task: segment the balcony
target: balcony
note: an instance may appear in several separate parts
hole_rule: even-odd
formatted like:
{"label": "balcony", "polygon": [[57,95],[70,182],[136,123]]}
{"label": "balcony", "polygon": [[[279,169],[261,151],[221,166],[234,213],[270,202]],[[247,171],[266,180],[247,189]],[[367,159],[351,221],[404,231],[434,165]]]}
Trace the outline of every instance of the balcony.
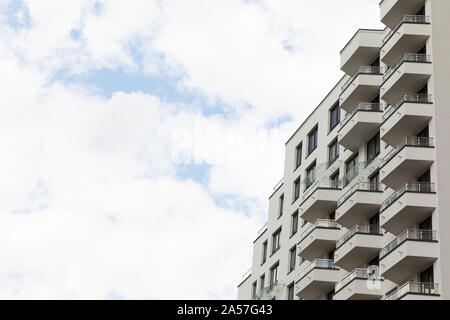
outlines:
{"label": "balcony", "polygon": [[335,211],[337,202],[341,193],[341,184],[337,181],[316,181],[307,191],[303,197],[299,210],[301,218],[313,224],[316,220],[325,218]]}
{"label": "balcony", "polygon": [[380,171],[380,181],[393,189],[397,189],[406,181],[413,181],[427,170],[434,161],[435,157],[434,144],[433,138],[423,137],[409,137],[404,139],[383,158],[383,164]]}
{"label": "balcony", "polygon": [[383,184],[375,184],[358,182],[345,193],[337,202],[336,217],[336,221],[347,228],[350,228],[359,222],[366,220],[378,212],[383,201]]}
{"label": "balcony", "polygon": [[380,270],[381,276],[398,284],[403,283],[428,267],[432,265],[439,255],[439,249],[436,232],[431,230],[420,230],[410,229],[405,231],[398,237],[381,251],[380,256]]}
{"label": "balcony", "polygon": [[423,88],[432,74],[431,56],[426,54],[421,54],[407,53],[400,58],[395,65],[390,68],[385,74],[383,78],[383,82],[381,86],[381,98],[389,104],[394,104],[398,99],[398,97],[408,92],[417,92],[422,88]]}
{"label": "balcony", "polygon": [[342,272],[336,266],[332,260],[326,259],[316,259],[300,273],[299,279],[296,283],[296,295],[301,298],[308,300],[315,299],[326,294],[334,289],[335,285],[342,277]]}
{"label": "balcony", "polygon": [[431,30],[430,17],[423,15],[415,15],[411,16],[404,16],[383,40],[383,45],[380,51],[381,53],[380,58],[386,65],[391,66],[400,58],[403,53],[408,52],[418,52],[421,48],[425,46],[427,40],[431,35]]}
{"label": "balcony", "polygon": [[379,95],[379,88],[383,81],[382,72],[382,68],[377,66],[365,66],[357,68],[357,70],[344,85],[342,88],[342,92],[340,96],[340,108],[347,112],[351,112],[353,107],[362,101],[371,101]]}
{"label": "balcony", "polygon": [[379,53],[379,49],[381,46],[383,34],[383,30],[373,30],[359,29],[341,52],[341,70],[350,75],[360,66],[369,64],[375,60]]}
{"label": "balcony", "polygon": [[428,94],[406,94],[400,98],[397,102],[388,109],[383,116],[383,123],[380,130],[380,138],[391,146],[395,146],[405,137],[411,136],[415,135],[420,128],[423,128],[427,125],[434,114],[432,96]]}
{"label": "balcony", "polygon": [[409,183],[411,184],[406,184],[384,201],[380,209],[380,221],[382,228],[394,234],[398,234],[407,228],[413,227],[426,219],[437,206],[437,199],[435,191],[434,184],[428,183]]}
{"label": "balcony", "polygon": [[298,255],[309,261],[312,261],[335,248],[336,241],[339,239],[341,227],[333,220],[318,220],[309,227],[302,233],[300,241],[298,245]]}
{"label": "balcony", "polygon": [[383,113],[378,103],[360,103],[354,110],[347,114],[341,123],[341,126],[339,132],[339,144],[354,152],[358,151],[360,146],[366,142],[376,134],[382,122],[382,117]]}
{"label": "balcony", "polygon": [[368,269],[362,269],[358,268],[351,272],[346,277],[336,284],[335,289],[335,293],[332,300],[378,300],[382,298],[384,294],[384,290],[383,285],[384,279],[378,276],[376,270]]}
{"label": "balcony", "polygon": [[405,14],[412,15],[416,14],[425,4],[425,0],[383,0],[380,4],[381,21],[388,27],[392,29],[397,23]]}
{"label": "balcony", "polygon": [[426,283],[412,282],[408,282],[391,294],[387,296],[384,300],[440,300],[439,285],[435,283]]}
{"label": "balcony", "polygon": [[383,233],[380,227],[376,225],[356,225],[346,234],[336,242],[336,249],[334,258],[335,264],[347,270],[351,270],[371,260],[378,255],[383,246]]}

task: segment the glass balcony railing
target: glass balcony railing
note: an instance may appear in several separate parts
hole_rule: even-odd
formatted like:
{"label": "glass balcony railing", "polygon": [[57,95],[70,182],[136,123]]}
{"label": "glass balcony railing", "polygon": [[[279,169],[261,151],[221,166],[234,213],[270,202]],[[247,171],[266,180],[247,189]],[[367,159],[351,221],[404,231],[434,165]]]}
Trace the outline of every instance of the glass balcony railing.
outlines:
{"label": "glass balcony railing", "polygon": [[339,199],[337,203],[337,207],[339,207],[344,203],[354,194],[358,191],[369,191],[378,192],[383,191],[383,185],[380,183],[370,183],[358,182],[353,186]]}
{"label": "glass balcony railing", "polygon": [[358,68],[358,69],[343,86],[342,88],[342,92],[344,92],[351,84],[360,74],[379,74],[377,75],[383,74],[383,68],[379,66],[362,66]]}
{"label": "glass balcony railing", "polygon": [[302,271],[300,274],[300,278],[299,279],[303,278],[313,270],[317,268],[321,269],[338,270],[338,269],[334,263],[334,261],[330,259],[316,259],[309,265],[304,269]]}
{"label": "glass balcony railing", "polygon": [[434,193],[435,191],[435,187],[434,183],[407,183],[398,190],[382,203],[380,210],[380,212],[384,211],[386,209],[396,201],[407,192],[424,193]]}
{"label": "glass balcony railing", "polygon": [[403,63],[408,62],[431,63],[431,56],[427,54],[423,54],[405,53],[403,57],[399,59],[395,65],[391,68],[387,70],[383,77],[383,80],[386,81],[391,77],[394,72],[398,70]]}
{"label": "glass balcony railing", "polygon": [[380,251],[380,259],[381,259],[396,249],[406,241],[408,240],[421,241],[437,241],[436,231],[432,230],[409,229],[405,231],[387,246]]}
{"label": "glass balcony railing", "polygon": [[340,181],[336,181],[332,180],[329,181],[317,181],[312,184],[304,195],[302,199],[302,202],[306,201],[316,190],[321,189],[341,190],[341,185]]}
{"label": "glass balcony railing", "polygon": [[383,300],[398,300],[409,293],[423,295],[439,295],[439,285],[436,283],[409,282],[408,282],[395,291]]}
{"label": "glass balcony railing", "polygon": [[360,111],[379,112],[381,111],[380,104],[378,103],[359,103],[357,107],[351,112],[347,114],[341,123],[341,129],[351,120],[356,113]]}
{"label": "glass balcony railing", "polygon": [[398,30],[404,23],[426,24],[430,24],[430,16],[422,15],[405,15],[397,24],[386,36],[382,41],[383,45],[387,43],[390,39]]}
{"label": "glass balcony railing", "polygon": [[355,279],[362,279],[369,280],[367,279],[376,280],[383,280],[383,278],[379,276],[377,271],[376,270],[371,268],[367,269],[357,268],[351,272],[343,279],[336,284],[335,288],[335,292],[337,292],[346,286]]}
{"label": "glass balcony railing", "polygon": [[310,234],[315,230],[320,228],[325,229],[340,229],[340,226],[336,221],[332,220],[322,219],[318,219],[320,220],[316,220],[316,222],[312,224],[301,234],[301,238],[300,243]]}
{"label": "glass balcony railing", "polygon": [[355,226],[351,229],[341,238],[336,242],[336,249],[338,249],[356,234],[376,235],[380,235],[384,234],[380,226],[376,225],[372,225],[368,224],[370,225],[357,225]]}
{"label": "glass balcony railing", "polygon": [[383,158],[383,161],[384,165],[386,164],[406,147],[416,147],[427,148],[434,147],[434,139],[429,137],[406,137],[394,148]]}
{"label": "glass balcony railing", "polygon": [[383,122],[385,121],[397,110],[405,103],[423,103],[428,104],[432,103],[432,96],[429,94],[406,94],[400,98],[397,102],[388,109],[387,110],[383,116]]}

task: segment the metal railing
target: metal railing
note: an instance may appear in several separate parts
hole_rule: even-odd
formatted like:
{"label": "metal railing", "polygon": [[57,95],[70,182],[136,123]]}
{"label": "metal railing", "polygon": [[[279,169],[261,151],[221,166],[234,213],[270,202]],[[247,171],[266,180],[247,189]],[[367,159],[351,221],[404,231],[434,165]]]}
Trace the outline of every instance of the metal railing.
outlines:
{"label": "metal railing", "polygon": [[362,279],[383,280],[383,278],[379,276],[375,270],[370,268],[368,269],[357,268],[351,272],[335,285],[335,292],[337,292],[343,288],[355,279]]}
{"label": "metal railing", "polygon": [[338,249],[356,234],[377,235],[381,235],[384,233],[379,225],[374,225],[368,224],[366,225],[356,225],[351,229],[342,237],[336,242],[336,249]]}
{"label": "metal railing", "polygon": [[359,103],[357,107],[345,116],[341,123],[340,127],[343,128],[357,112],[362,111],[379,112],[381,111],[380,104],[378,103]]}
{"label": "metal railing", "polygon": [[382,41],[383,45],[387,43],[390,39],[398,30],[404,23],[412,23],[421,24],[430,23],[430,16],[422,15],[407,15],[402,18],[401,19],[397,24],[386,36]]}
{"label": "metal railing", "polygon": [[248,278],[252,273],[252,268],[251,268],[246,272],[244,273],[242,277],[242,281]]}
{"label": "metal railing", "polygon": [[330,259],[317,259],[313,261],[313,262],[300,272],[300,276],[299,279],[303,278],[314,269],[318,268],[323,269],[338,270],[338,269],[334,263],[334,261]]}
{"label": "metal railing", "polygon": [[384,211],[387,208],[391,205],[407,192],[424,193],[434,193],[435,191],[435,185],[434,183],[430,183],[426,182],[428,183],[408,183],[403,186],[394,193],[387,199],[383,202],[380,208],[380,212]]}
{"label": "metal railing", "polygon": [[362,66],[357,69],[357,70],[350,78],[342,87],[342,92],[344,92],[357,77],[361,74],[382,74],[383,72],[383,68],[379,66]]}
{"label": "metal railing", "polygon": [[334,220],[324,219],[318,219],[312,224],[303,232],[302,233],[300,239],[301,237],[300,243],[311,233],[316,229],[320,228],[329,229],[340,229],[340,225]]}
{"label": "metal railing", "polygon": [[341,189],[341,182],[339,181],[335,181],[332,180],[328,181],[317,181],[310,186],[308,190],[304,195],[302,199],[302,201],[304,201],[308,198],[318,189],[324,189],[337,190]]}
{"label": "metal railing", "polygon": [[385,81],[391,77],[394,72],[398,70],[401,65],[405,62],[415,62],[426,63],[431,62],[431,56],[428,54],[424,54],[406,53],[405,55],[398,60],[394,66],[387,70],[388,71],[384,74],[383,79]]}
{"label": "metal railing", "polygon": [[424,295],[439,295],[439,285],[436,283],[411,282],[408,282],[399,288],[391,294],[383,299],[386,300],[399,300],[404,296],[410,293]]}
{"label": "metal railing", "polygon": [[401,97],[398,101],[387,110],[383,116],[383,121],[385,121],[397,110],[405,103],[432,103],[432,96],[429,94],[405,94],[405,95]]}
{"label": "metal railing", "polygon": [[258,232],[257,237],[259,237],[262,233],[266,231],[268,227],[268,221]]}
{"label": "metal railing", "polygon": [[273,191],[274,191],[278,190],[281,186],[282,185],[284,184],[284,178],[282,178],[275,186],[273,189]]}
{"label": "metal railing", "polygon": [[399,153],[403,148],[408,147],[420,147],[424,148],[429,147],[434,147],[434,139],[429,137],[406,137],[394,148],[383,158],[383,164],[387,163]]}
{"label": "metal railing", "polygon": [[357,182],[339,199],[337,203],[337,207],[339,207],[349,199],[352,195],[358,191],[369,191],[378,192],[383,190],[383,185],[380,183]]}
{"label": "metal railing", "polygon": [[398,248],[402,244],[407,240],[424,241],[437,241],[437,234],[435,230],[408,229],[401,234],[393,241],[387,246],[381,250],[379,258],[381,259],[391,252]]}

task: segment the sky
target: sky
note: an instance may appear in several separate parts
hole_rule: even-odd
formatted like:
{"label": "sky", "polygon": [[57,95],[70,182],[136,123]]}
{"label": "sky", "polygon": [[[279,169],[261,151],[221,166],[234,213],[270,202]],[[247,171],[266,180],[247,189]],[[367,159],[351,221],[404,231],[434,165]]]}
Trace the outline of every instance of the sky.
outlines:
{"label": "sky", "polygon": [[268,200],[273,188],[283,175],[284,143],[341,77],[339,52],[358,28],[380,28],[378,0],[189,0],[0,0],[0,139],[0,285],[0,299],[235,299],[242,274],[251,266],[253,239],[267,220]]}

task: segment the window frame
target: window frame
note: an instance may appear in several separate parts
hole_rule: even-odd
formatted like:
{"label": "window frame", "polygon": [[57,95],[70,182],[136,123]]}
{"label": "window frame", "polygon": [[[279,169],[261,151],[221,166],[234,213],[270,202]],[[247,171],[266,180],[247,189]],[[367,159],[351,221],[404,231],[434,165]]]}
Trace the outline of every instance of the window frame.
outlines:
{"label": "window frame", "polygon": [[[339,124],[341,120],[341,111],[339,102],[338,100],[329,110],[329,132],[332,132]],[[335,122],[333,126],[333,113],[336,112],[336,124]]]}
{"label": "window frame", "polygon": [[269,287],[272,288],[278,283],[279,270],[279,266],[280,264],[278,260],[270,269],[269,278]]}
{"label": "window frame", "polygon": [[261,266],[265,264],[267,260],[268,244],[268,240],[265,240],[262,244],[262,253],[261,262]]}
{"label": "window frame", "polygon": [[[298,233],[299,226],[299,210],[297,209],[291,216],[291,237]],[[294,227],[295,225],[295,229]]]}
{"label": "window frame", "polygon": [[[308,167],[305,172],[306,172],[305,186],[305,190],[307,190],[315,183],[317,178],[316,169],[317,163],[315,159]],[[309,179],[310,171],[313,170],[312,172],[313,174],[313,179],[310,183]]]}
{"label": "window frame", "polygon": [[295,156],[294,163],[295,161],[294,170],[295,171],[301,166],[302,162],[302,157],[303,155],[302,150],[303,146],[303,142],[301,142],[296,146],[295,151]]}
{"label": "window frame", "polygon": [[[287,298],[288,302],[289,300],[291,301],[295,300],[295,283],[293,282],[287,286]],[[292,296],[291,294],[292,292]]]}
{"label": "window frame", "polygon": [[280,195],[279,200],[278,207],[279,205],[278,212],[278,219],[281,218],[284,212],[284,193]]}
{"label": "window frame", "polygon": [[[330,166],[339,158],[340,154],[338,139],[336,137],[328,146],[328,166]],[[333,146],[335,146],[335,150],[337,150],[333,153],[335,154],[335,158],[333,159],[331,159],[332,149]]]}
{"label": "window frame", "polygon": [[[313,127],[313,129],[309,132],[308,137],[308,156],[310,155],[317,149],[318,145],[318,125],[317,125]],[[314,148],[311,148],[311,137],[314,136],[315,136],[314,143]]]}
{"label": "window frame", "polygon": [[297,246],[293,246],[289,251],[288,264],[288,274],[295,270],[296,266],[297,258],[296,260],[297,252]]}
{"label": "window frame", "polygon": [[293,199],[292,203],[295,203],[300,197],[300,192],[301,178],[300,176],[294,181],[293,186],[294,191],[293,194]]}
{"label": "window frame", "polygon": [[[272,255],[279,251],[281,247],[281,233],[282,229],[281,227],[275,231],[272,235]],[[276,245],[278,246],[275,246]]]}

